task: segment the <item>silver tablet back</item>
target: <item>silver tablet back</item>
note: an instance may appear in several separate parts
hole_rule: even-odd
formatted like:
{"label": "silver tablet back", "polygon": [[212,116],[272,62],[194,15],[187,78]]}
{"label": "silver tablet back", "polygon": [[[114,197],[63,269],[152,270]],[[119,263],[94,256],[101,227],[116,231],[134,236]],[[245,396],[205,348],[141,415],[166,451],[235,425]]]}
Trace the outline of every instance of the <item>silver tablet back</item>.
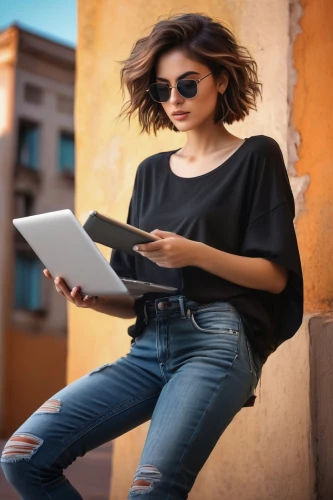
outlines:
{"label": "silver tablet back", "polygon": [[92,295],[111,295],[128,294],[128,290],[111,267],[96,245],[87,234],[72,212],[68,209],[56,211],[12,220],[13,223],[27,241],[53,277],[62,277],[71,289],[77,286],[81,286],[81,293]]}

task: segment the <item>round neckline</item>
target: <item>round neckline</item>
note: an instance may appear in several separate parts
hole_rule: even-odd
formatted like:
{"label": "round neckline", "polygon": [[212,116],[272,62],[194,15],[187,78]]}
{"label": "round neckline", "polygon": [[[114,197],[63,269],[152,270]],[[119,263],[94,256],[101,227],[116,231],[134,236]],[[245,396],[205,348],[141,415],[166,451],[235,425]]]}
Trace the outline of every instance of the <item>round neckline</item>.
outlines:
{"label": "round neckline", "polygon": [[252,136],[250,137],[244,138],[244,142],[239,146],[237,150],[222,163],[212,170],[203,174],[197,176],[191,177],[183,177],[176,174],[171,170],[170,163],[170,159],[171,155],[183,148],[180,148],[167,152],[166,157],[166,164],[169,175],[170,175],[177,179],[184,181],[189,181],[202,178],[210,175],[219,170],[226,165],[229,161],[229,160],[233,159],[236,154],[242,149]]}

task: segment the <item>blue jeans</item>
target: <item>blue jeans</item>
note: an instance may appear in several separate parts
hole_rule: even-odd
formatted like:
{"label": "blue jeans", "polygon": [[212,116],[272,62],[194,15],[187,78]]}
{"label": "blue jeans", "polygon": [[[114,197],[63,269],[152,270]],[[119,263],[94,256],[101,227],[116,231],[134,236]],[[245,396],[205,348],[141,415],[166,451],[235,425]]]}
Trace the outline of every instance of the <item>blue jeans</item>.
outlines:
{"label": "blue jeans", "polygon": [[8,441],[3,452],[1,463],[6,478],[25,500],[74,500],[83,499],[62,472],[79,456],[151,419],[149,430],[138,467],[128,494],[128,499],[167,500],[186,499],[199,472],[225,429],[253,392],[258,383],[262,366],[259,358],[251,348],[245,334],[242,318],[228,302],[216,302],[204,305],[191,301],[180,295],[150,301],[145,308],[146,323],[140,334],[132,344],[128,354],[113,363],[104,365],[67,386],[36,410]]}

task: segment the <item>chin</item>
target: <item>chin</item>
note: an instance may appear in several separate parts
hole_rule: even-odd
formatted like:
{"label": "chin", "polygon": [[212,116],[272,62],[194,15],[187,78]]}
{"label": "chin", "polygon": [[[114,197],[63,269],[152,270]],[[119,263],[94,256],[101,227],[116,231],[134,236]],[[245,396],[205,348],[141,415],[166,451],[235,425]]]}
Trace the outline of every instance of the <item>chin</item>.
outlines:
{"label": "chin", "polygon": [[193,129],[193,125],[188,124],[184,123],[173,123],[173,124],[178,131],[181,132],[186,132],[192,129]]}

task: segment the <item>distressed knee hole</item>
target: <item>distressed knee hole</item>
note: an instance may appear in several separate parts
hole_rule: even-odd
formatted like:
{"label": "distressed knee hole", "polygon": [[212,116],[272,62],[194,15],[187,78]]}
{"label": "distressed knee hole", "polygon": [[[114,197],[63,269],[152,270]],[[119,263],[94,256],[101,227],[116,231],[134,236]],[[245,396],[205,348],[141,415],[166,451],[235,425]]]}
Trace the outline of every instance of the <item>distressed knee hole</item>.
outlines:
{"label": "distressed knee hole", "polygon": [[154,483],[160,481],[161,475],[160,471],[154,466],[150,465],[141,465],[137,470],[130,491],[135,492],[139,494],[148,493],[154,487]]}
{"label": "distressed knee hole", "polygon": [[37,409],[34,413],[34,414],[53,413],[59,413],[61,408],[62,403],[61,400],[57,399],[51,399],[47,401]]}
{"label": "distressed knee hole", "polygon": [[38,450],[43,443],[43,440],[31,434],[27,433],[13,435],[8,441],[5,446],[2,453],[1,461],[6,462],[13,462],[21,460],[29,460],[34,453]]}

